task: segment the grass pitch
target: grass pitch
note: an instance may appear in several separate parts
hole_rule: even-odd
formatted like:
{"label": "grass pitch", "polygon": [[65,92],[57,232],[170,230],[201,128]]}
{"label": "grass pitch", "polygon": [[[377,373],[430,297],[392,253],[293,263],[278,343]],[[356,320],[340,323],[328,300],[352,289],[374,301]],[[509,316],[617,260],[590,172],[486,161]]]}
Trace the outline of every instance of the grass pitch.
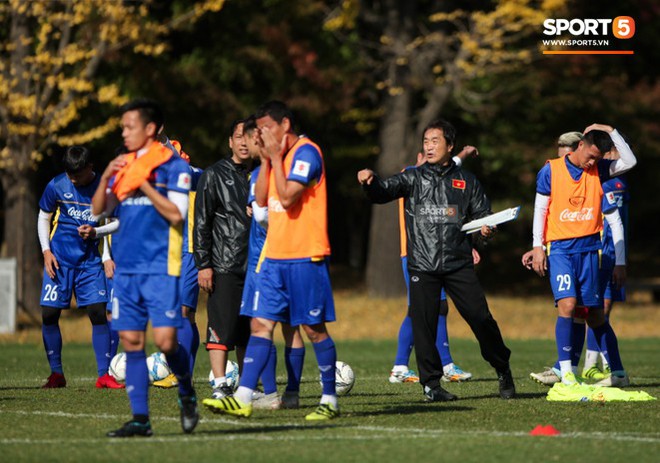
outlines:
{"label": "grass pitch", "polygon": [[[660,446],[660,403],[550,403],[545,400],[547,389],[529,380],[528,374],[550,364],[555,350],[553,341],[519,340],[507,342],[513,352],[512,365],[519,399],[505,402],[497,397],[497,382],[494,372],[481,358],[475,341],[454,339],[451,350],[457,364],[475,374],[472,381],[446,386],[461,400],[443,404],[424,404],[419,384],[390,384],[387,380],[395,349],[395,341],[337,341],[339,359],[349,363],[356,373],[356,384],[350,394],[340,399],[342,417],[322,425],[305,423],[304,416],[316,405],[320,392],[313,351],[308,348],[301,394],[301,410],[256,411],[249,420],[235,420],[201,410],[202,420],[192,436],[181,434],[175,390],[150,389],[153,437],[112,440],[103,436],[130,418],[126,391],[94,389],[95,365],[90,344],[65,344],[64,363],[68,385],[66,389],[44,390],[39,389],[49,371],[41,345],[3,343],[0,364],[0,453],[3,462],[38,461],[127,461],[158,462],[239,461],[254,462],[336,461],[347,462],[382,461],[540,462],[547,461],[656,461]],[[660,344],[658,339],[622,340],[621,351],[634,388],[660,398],[660,366],[657,361]],[[199,399],[211,395],[207,380],[209,365],[204,351],[200,350],[195,376]],[[538,424],[555,426],[562,434],[554,437],[532,436],[528,433]],[[284,386],[283,349],[279,349],[278,381]]]}

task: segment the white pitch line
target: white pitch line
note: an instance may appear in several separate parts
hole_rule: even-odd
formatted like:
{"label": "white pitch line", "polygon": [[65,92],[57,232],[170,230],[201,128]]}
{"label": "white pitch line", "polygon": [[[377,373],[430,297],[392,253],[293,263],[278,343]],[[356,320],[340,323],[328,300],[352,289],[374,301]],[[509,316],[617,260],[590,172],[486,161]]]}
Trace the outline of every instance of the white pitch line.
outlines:
{"label": "white pitch line", "polygon": [[[531,437],[528,432],[518,431],[465,430],[447,429],[403,428],[376,426],[348,425],[342,426],[340,420],[334,429],[324,429],[321,436],[290,436],[274,436],[259,434],[197,435],[180,435],[137,440],[141,442],[159,442],[207,440],[248,440],[271,441],[287,440],[294,441],[317,440],[374,440],[398,438],[417,438],[424,439],[444,436],[461,437],[473,437],[477,436],[498,438],[502,437],[519,438]],[[625,442],[660,443],[660,434],[588,432],[569,432],[554,437],[569,439],[611,440]],[[298,422],[269,424],[261,422],[250,422],[227,418],[211,418],[203,417],[201,423],[231,424],[241,427],[258,427],[269,426],[288,428],[295,427],[313,431],[313,425],[308,425]],[[128,442],[124,439],[115,440],[99,439],[75,439],[69,440],[53,439],[6,438],[0,440],[0,444],[24,444],[47,445],[66,442],[73,443],[106,442]],[[121,420],[126,416],[103,414],[84,414],[61,412],[49,412],[3,411],[3,413],[12,413],[22,415],[41,415],[70,418],[84,418]],[[356,430],[374,433],[367,436],[349,436],[334,431]],[[178,417],[168,417],[156,416],[154,421],[179,421]]]}

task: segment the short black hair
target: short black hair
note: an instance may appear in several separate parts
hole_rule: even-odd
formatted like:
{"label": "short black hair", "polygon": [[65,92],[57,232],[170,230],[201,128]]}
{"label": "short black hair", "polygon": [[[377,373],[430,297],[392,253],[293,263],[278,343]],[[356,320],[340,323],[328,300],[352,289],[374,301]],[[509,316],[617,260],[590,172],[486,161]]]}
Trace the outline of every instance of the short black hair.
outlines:
{"label": "short black hair", "polygon": [[284,117],[288,119],[292,128],[294,127],[295,121],[293,113],[289,107],[284,102],[276,100],[272,100],[260,106],[256,111],[254,115],[256,119],[259,119],[268,116],[272,118],[276,123],[281,124]]}
{"label": "short black hair", "polygon": [[246,123],[244,119],[236,119],[238,120],[234,120],[231,125],[230,138],[233,137],[234,133],[239,125]]}
{"label": "short black hair", "polygon": [[65,172],[72,174],[77,173],[91,164],[91,153],[85,146],[75,145],[67,148],[63,157],[63,163]]}
{"label": "short black hair", "polygon": [[257,129],[256,118],[254,115],[251,115],[245,119],[243,129],[244,133],[248,133],[253,131]]}
{"label": "short black hair", "polygon": [[455,145],[457,133],[455,127],[451,123],[444,119],[438,118],[427,125],[422,133],[423,137],[429,129],[439,129],[443,131],[443,135],[448,146],[454,147]]}
{"label": "short black hair", "polygon": [[143,122],[145,126],[150,123],[154,123],[156,126],[156,134],[158,134],[165,122],[164,112],[159,104],[153,100],[145,98],[137,98],[125,104],[120,107],[120,114],[122,115],[127,112],[135,110],[139,112],[140,118]]}
{"label": "short black hair", "polygon": [[612,140],[610,136],[607,132],[599,130],[592,130],[584,134],[583,140],[588,146],[595,145],[602,155],[610,151],[614,147]]}

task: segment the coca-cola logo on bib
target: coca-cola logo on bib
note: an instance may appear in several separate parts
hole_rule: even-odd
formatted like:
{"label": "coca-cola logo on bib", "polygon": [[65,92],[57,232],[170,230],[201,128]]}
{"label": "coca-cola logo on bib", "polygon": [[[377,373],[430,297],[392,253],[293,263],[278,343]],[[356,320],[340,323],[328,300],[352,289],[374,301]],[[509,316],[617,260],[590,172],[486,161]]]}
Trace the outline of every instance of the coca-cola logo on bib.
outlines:
{"label": "coca-cola logo on bib", "polygon": [[578,211],[572,211],[568,209],[564,209],[561,213],[559,218],[561,222],[580,222],[589,221],[594,219],[593,208],[583,208]]}

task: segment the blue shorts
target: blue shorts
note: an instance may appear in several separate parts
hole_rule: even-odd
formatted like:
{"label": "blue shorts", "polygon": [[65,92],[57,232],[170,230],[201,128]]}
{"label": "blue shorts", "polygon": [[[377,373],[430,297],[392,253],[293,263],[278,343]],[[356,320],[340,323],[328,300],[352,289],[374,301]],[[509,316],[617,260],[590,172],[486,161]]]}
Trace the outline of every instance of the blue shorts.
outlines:
{"label": "blue shorts", "polygon": [[[405,284],[406,284],[407,292],[408,306],[410,306],[409,275],[407,265],[407,256],[401,257],[402,261],[402,266]],[[441,289],[440,300],[445,302],[447,298],[444,287]]]}
{"label": "blue shorts", "polygon": [[78,307],[84,307],[98,303],[107,304],[108,298],[105,275],[102,266],[98,266],[86,268],[71,268],[61,266],[56,271],[55,278],[51,279],[48,273],[44,270],[40,304],[42,306],[64,309],[69,308],[73,293],[75,295]]}
{"label": "blue shorts", "polygon": [[602,294],[602,300],[610,300],[614,302],[621,302],[626,300],[625,289],[625,285],[617,289],[612,282],[612,275],[615,264],[615,256],[609,255],[604,253],[601,255],[600,282],[600,287]]}
{"label": "blue shorts", "polygon": [[145,331],[150,319],[152,327],[169,327],[180,328],[182,324],[182,313],[179,296],[179,278],[167,275],[137,274],[114,274],[114,296],[112,302],[112,319],[113,329],[119,331]]}
{"label": "blue shorts", "polygon": [[599,258],[598,251],[589,251],[584,253],[566,254],[551,254],[548,258],[548,271],[555,302],[562,299],[573,297],[577,299],[577,305],[595,308],[602,307],[602,301],[600,297],[599,282]]}
{"label": "blue shorts", "polygon": [[258,317],[289,324],[293,326],[303,325],[315,325],[325,322],[335,321],[335,309],[326,261],[317,261],[285,262],[267,259],[262,264],[259,278],[257,279],[252,317]]}
{"label": "blue shorts", "polygon": [[255,304],[255,297],[257,281],[261,274],[256,272],[254,268],[248,268],[246,274],[242,296],[240,312],[240,315],[250,317],[254,317],[253,309]]}
{"label": "blue shorts", "polygon": [[180,289],[181,305],[188,307],[193,311],[196,311],[199,295],[198,271],[195,265],[194,257],[193,253],[183,252],[180,282]]}
{"label": "blue shorts", "polygon": [[114,280],[111,278],[107,278],[106,276],[106,284],[109,297],[107,302],[106,307],[107,312],[111,312],[112,308],[112,302],[114,294]]}

